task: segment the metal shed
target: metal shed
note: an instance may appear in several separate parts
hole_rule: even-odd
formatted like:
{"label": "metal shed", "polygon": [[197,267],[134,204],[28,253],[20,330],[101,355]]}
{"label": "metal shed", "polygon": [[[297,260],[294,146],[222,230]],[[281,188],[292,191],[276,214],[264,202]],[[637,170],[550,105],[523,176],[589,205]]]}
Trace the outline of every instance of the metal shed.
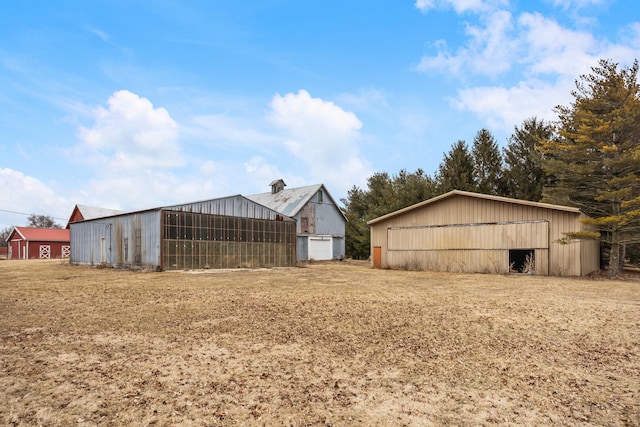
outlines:
{"label": "metal shed", "polygon": [[448,193],[369,221],[371,233],[371,254],[373,266],[377,268],[408,269],[442,271],[497,273],[520,272],[540,275],[581,276],[599,269],[599,241],[578,240],[562,243],[561,239],[569,232],[575,232],[586,228],[579,220],[585,217],[577,208],[526,201],[455,190]]}
{"label": "metal shed", "polygon": [[197,269],[246,267],[250,268],[294,266],[296,261],[296,221],[239,195],[227,197],[157,208],[71,223],[71,262],[77,264],[103,265],[118,267],[137,267],[156,270]]}

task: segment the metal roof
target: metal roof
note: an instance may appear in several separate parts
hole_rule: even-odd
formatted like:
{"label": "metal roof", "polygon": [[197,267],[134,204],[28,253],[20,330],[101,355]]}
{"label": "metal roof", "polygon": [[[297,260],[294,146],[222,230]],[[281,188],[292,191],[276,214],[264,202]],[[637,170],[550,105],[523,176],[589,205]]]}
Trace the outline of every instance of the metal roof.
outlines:
{"label": "metal roof", "polygon": [[565,211],[580,214],[581,212],[578,208],[523,200],[499,196],[456,190],[454,190],[441,195],[385,215],[374,219],[367,222],[368,226],[391,218],[402,214],[454,196],[460,196],[477,198],[502,202],[536,207],[546,209]]}
{"label": "metal roof", "polygon": [[316,184],[314,185],[306,186],[282,190],[274,194],[270,192],[246,196],[246,197],[255,202],[268,207],[286,216],[294,217],[318,191],[322,189],[326,195],[333,203],[344,217],[344,214],[324,185],[325,184]]}
{"label": "metal roof", "polygon": [[[70,216],[65,228],[69,229],[71,223],[84,220],[89,220],[106,217],[122,214],[123,211],[112,209],[88,206],[86,205],[76,204]],[[77,213],[79,213],[81,219],[78,219]]]}
{"label": "metal roof", "polygon": [[287,221],[294,221],[294,218],[289,218],[285,215],[269,207],[256,202],[240,194],[179,204],[162,206],[135,211],[119,212],[111,217],[118,217],[149,212],[166,210],[215,215],[247,217],[259,219],[270,219],[274,220],[278,218]]}
{"label": "metal roof", "polygon": [[96,207],[89,206],[77,204],[76,206],[82,215],[85,220],[99,218],[116,215],[123,213],[123,211],[112,209]]}
{"label": "metal roof", "polygon": [[14,227],[13,231],[9,235],[6,242],[9,242],[14,234],[18,234],[22,240],[33,241],[66,242],[70,242],[70,230],[66,229],[35,228],[26,227]]}

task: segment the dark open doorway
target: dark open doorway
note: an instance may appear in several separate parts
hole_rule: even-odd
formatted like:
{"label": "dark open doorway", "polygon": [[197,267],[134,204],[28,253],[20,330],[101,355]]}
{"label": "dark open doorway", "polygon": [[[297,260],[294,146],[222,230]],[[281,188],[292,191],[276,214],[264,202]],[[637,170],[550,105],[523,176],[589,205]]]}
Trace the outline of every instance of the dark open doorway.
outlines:
{"label": "dark open doorway", "polygon": [[535,274],[535,250],[526,249],[522,250],[509,250],[509,268],[510,272],[515,273],[520,273]]}

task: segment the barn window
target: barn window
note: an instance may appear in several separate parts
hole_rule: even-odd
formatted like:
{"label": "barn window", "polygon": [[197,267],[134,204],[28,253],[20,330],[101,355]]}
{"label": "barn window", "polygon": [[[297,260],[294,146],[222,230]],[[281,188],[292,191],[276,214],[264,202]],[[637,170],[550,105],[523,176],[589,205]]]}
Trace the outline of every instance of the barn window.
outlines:
{"label": "barn window", "polygon": [[323,194],[322,190],[319,190],[318,193],[318,203],[323,203]]}
{"label": "barn window", "polygon": [[513,273],[520,273],[535,274],[535,250],[531,249],[509,250],[509,271]]}

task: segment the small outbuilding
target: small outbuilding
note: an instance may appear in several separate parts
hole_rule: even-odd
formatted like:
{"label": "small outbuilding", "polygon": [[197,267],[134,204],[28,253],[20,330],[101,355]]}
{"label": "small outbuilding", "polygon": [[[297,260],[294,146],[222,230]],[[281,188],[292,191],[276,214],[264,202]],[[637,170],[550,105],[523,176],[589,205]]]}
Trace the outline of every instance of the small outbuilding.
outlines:
{"label": "small outbuilding", "polygon": [[37,259],[68,258],[70,255],[70,231],[66,229],[34,228],[26,227],[14,227],[7,238],[9,259]]}
{"label": "small outbuilding", "polygon": [[508,198],[455,190],[442,195],[369,221],[371,236],[371,257],[374,268],[381,268],[465,272],[498,273],[526,273],[540,275],[569,276],[583,276],[599,269],[599,242],[592,240],[566,240],[565,233],[581,231],[587,227],[579,220],[586,217],[578,208],[519,200]]}
{"label": "small outbuilding", "polygon": [[325,186],[321,184],[285,189],[285,180],[279,179],[271,182],[271,192],[269,192],[246,196],[255,202],[268,207],[286,216],[293,218],[297,221],[297,261],[320,260],[334,260],[343,259],[345,255],[345,231],[346,217]]}

